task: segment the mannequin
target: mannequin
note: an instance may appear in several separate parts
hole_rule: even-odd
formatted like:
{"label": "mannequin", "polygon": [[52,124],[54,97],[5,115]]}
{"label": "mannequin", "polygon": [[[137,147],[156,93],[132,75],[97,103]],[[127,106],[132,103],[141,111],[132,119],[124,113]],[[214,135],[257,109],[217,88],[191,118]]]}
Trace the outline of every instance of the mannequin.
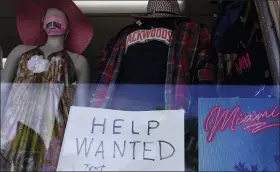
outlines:
{"label": "mannequin", "polygon": [[[88,71],[88,65],[84,56],[80,55],[90,42],[93,32],[90,21],[82,13],[72,1],[39,2],[29,0],[24,3],[18,11],[17,16],[18,28],[22,41],[26,44],[15,47],[9,55],[2,75],[1,94],[5,104],[1,102],[1,111],[3,109],[1,116],[1,156],[6,162],[4,170],[11,171],[55,171],[57,165],[64,132],[68,117],[69,109],[72,104],[73,96],[70,89],[72,83],[77,82],[76,99],[76,105],[82,106],[86,106],[87,96],[87,84],[89,80]],[[37,34],[26,34],[26,30]],[[30,36],[38,36],[36,39]],[[27,25],[34,24],[33,27]],[[38,25],[41,19],[42,23]],[[29,12],[34,14],[26,14]]]}
{"label": "mannequin", "polygon": [[[191,101],[195,107],[193,91],[187,84],[213,84],[216,82],[215,59],[209,48],[210,42],[210,36],[206,28],[187,18],[180,16],[180,11],[178,2],[173,0],[149,0],[147,8],[147,14],[144,16],[132,16],[139,20],[135,23],[124,28],[114,37],[110,40],[106,47],[101,67],[101,74],[99,83],[91,101],[91,106],[94,107],[134,111],[139,111],[179,109],[184,108],[186,112],[186,118],[192,118],[197,121],[196,112],[191,112],[190,105]],[[196,142],[191,139],[193,137],[197,139],[197,135],[191,135],[196,132],[192,132],[187,135],[185,147],[190,149],[186,150],[186,159],[191,160],[187,166],[197,169],[197,147]],[[190,125],[188,125],[186,130],[189,130]],[[192,129],[197,131],[197,126]]]}

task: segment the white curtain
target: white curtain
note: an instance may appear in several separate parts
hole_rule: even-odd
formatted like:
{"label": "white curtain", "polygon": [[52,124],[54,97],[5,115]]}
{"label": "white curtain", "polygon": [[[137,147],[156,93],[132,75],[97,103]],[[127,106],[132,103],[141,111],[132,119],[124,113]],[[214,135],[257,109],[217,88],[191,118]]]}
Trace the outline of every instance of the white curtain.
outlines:
{"label": "white curtain", "polygon": [[3,57],[3,51],[1,45],[0,48],[0,61],[1,59],[0,63],[1,71],[2,71],[4,64],[3,63],[3,59],[2,61]]}
{"label": "white curtain", "polygon": [[6,60],[8,59],[3,57],[2,60],[2,67],[4,68]]}

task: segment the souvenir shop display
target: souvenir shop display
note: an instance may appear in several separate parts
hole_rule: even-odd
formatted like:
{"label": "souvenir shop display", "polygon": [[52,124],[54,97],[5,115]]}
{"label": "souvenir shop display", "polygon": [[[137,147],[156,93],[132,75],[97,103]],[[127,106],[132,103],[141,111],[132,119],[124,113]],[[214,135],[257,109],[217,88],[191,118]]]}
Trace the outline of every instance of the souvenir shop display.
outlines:
{"label": "souvenir shop display", "polygon": [[[77,171],[81,169],[105,171],[109,166],[123,162],[134,169],[140,168],[142,161],[156,164],[155,168],[166,168],[161,164],[169,162],[162,158],[164,148],[158,150],[159,156],[152,150],[145,149],[145,145],[149,141],[141,137],[143,127],[141,122],[144,117],[141,112],[151,111],[147,118],[159,119],[158,124],[164,132],[158,132],[160,137],[167,136],[172,138],[156,140],[171,140],[181,145],[176,148],[180,168],[185,164],[185,171],[280,171],[280,120],[279,116],[280,78],[280,29],[279,20],[280,0],[196,0],[192,3],[187,0],[148,0],[144,3],[128,1],[125,5],[120,1],[105,2],[70,0],[19,0],[16,9],[16,16],[8,20],[0,15],[0,20],[8,29],[2,28],[0,33],[1,83],[1,136],[0,171],[58,171],[67,168]],[[168,118],[177,119],[170,112],[167,119],[156,114],[167,110],[180,110],[180,122],[173,125]],[[135,159],[136,148],[130,141],[136,137],[143,141],[144,152],[140,152],[141,159]],[[114,141],[114,150],[101,148],[105,140]],[[115,118],[107,118],[102,114],[112,115],[124,121],[122,126],[115,125]],[[114,34],[107,42],[99,65],[100,50],[106,38]],[[100,141],[100,145],[92,145],[97,151],[90,153],[91,143],[88,138]],[[93,132],[94,126],[103,126],[102,137]],[[192,17],[210,24],[211,34],[205,24],[196,22]],[[145,152],[151,156],[158,157],[160,161],[145,158]],[[123,149],[115,144],[118,139],[125,143]],[[14,27],[12,20],[17,24],[18,36],[10,27]],[[84,119],[87,109],[93,120]],[[134,137],[125,135],[126,125]],[[95,123],[98,114],[105,123]],[[113,122],[112,128],[105,127],[106,121]],[[121,157],[112,156],[116,147]],[[75,112],[72,107],[69,119],[70,106],[76,106],[80,109]],[[115,128],[124,129],[123,134],[115,132]],[[129,156],[126,152],[134,153],[127,160],[122,156]],[[93,40],[93,27],[98,36]],[[143,170],[150,170],[152,165],[148,164]],[[125,146],[126,142],[132,145],[130,150]],[[107,153],[117,161],[106,158]],[[171,128],[166,129],[161,119]],[[120,117],[115,111],[120,111],[124,116]],[[175,164],[169,163],[168,167],[173,168]],[[91,126],[86,127],[85,121],[89,122]],[[15,46],[19,40],[23,44]],[[78,136],[85,141],[79,142]],[[132,10],[138,15],[131,15]],[[188,13],[192,18],[183,15]],[[8,56],[2,52],[10,52]],[[105,129],[111,133],[106,135]],[[147,136],[155,140],[155,136]],[[95,156],[101,152],[102,156]],[[185,151],[183,152],[183,139]],[[113,166],[109,169],[119,168]],[[77,117],[74,121],[73,114]]]}
{"label": "souvenir shop display", "polygon": [[93,35],[93,31],[91,23],[88,19],[75,4],[73,1],[58,0],[52,1],[22,0],[17,10],[17,26],[20,37],[24,45],[20,45],[14,48],[9,55],[4,69],[2,73],[1,86],[1,170],[8,171],[55,171],[57,164],[64,132],[68,117],[69,109],[73,103],[74,91],[70,88],[72,83],[76,81],[78,85],[76,90],[77,104],[83,104],[86,99],[87,92],[83,86],[79,87],[79,84],[83,85],[89,81],[87,60],[81,54],[91,41]]}
{"label": "souvenir shop display", "polygon": [[[268,10],[268,6],[262,6],[260,11],[258,1],[236,1],[224,4],[223,11],[218,17],[217,25],[213,32],[213,44],[216,50],[220,53],[219,60],[218,73],[220,88],[220,96],[214,99],[205,99],[201,100],[198,114],[200,118],[198,123],[199,133],[199,171],[280,171],[280,151],[279,147],[280,141],[279,99],[272,91],[279,86],[273,85],[275,81],[273,75],[277,75],[277,71],[272,68],[270,62],[275,58],[279,58],[279,56],[272,56],[273,52],[269,50],[273,45],[267,46],[267,41],[271,41],[264,32],[264,20],[270,20],[269,15],[262,15],[264,9]],[[235,22],[226,22],[223,18],[235,19]],[[239,15],[234,14],[233,11],[238,11]],[[273,62],[276,63],[280,60],[278,59]],[[219,157],[214,159],[212,157]]]}
{"label": "souvenir shop display", "polygon": [[[147,9],[147,14],[144,16],[139,16],[133,15],[137,22],[124,28],[114,37],[109,41],[104,52],[104,57],[102,60],[100,81],[91,101],[91,106],[96,107],[126,109],[143,110],[158,109],[175,109],[184,107],[189,100],[190,93],[185,92],[178,85],[190,83],[195,84],[202,83],[213,84],[216,82],[215,63],[216,57],[211,58],[210,39],[210,35],[205,27],[190,19],[180,16],[180,9],[177,1],[162,0],[158,1],[154,0],[150,0]],[[151,89],[153,95],[149,94],[144,94],[150,98],[144,97],[142,93],[137,92],[137,86],[134,91],[135,95],[129,94],[130,90],[114,84],[120,85],[137,85],[142,84],[140,89],[148,85],[156,85],[156,89]],[[146,100],[153,99],[154,102],[147,105],[143,102],[139,103],[133,102],[133,99]],[[177,84],[177,88],[166,86],[170,84]],[[136,103],[132,108],[129,104]],[[130,95],[123,95],[124,91]],[[121,97],[128,97],[122,101]],[[167,84],[161,88],[159,85],[163,85]],[[195,45],[196,41],[200,45]],[[129,96],[137,96],[133,98]]]}
{"label": "souvenir shop display", "polygon": [[[237,1],[230,2],[225,2],[225,4],[221,4],[222,9],[217,20],[217,23],[212,36],[212,41],[215,48],[219,55],[218,70],[218,84],[234,85],[273,85],[273,79],[269,63],[269,57],[267,53],[258,17],[258,14],[255,6],[254,1]],[[257,96],[260,92],[258,91],[264,87],[260,88],[254,89],[248,89],[248,91],[240,93],[243,95],[234,95],[237,96]]]}
{"label": "souvenir shop display", "polygon": [[[93,95],[90,106],[94,107],[135,111],[174,109],[185,108],[187,120],[193,120],[193,124],[197,123],[197,114],[193,113],[189,111],[190,103],[195,103],[190,100],[195,96],[185,84],[214,84],[216,81],[215,56],[212,56],[210,46],[210,35],[203,24],[199,24],[192,20],[180,15],[180,9],[177,1],[163,0],[149,0],[146,15],[133,15],[137,22],[122,29],[117,36],[112,38],[107,45],[101,69],[100,81]],[[189,151],[195,153],[186,153],[186,156],[192,154],[192,156],[186,158],[187,164],[197,169],[197,138]],[[191,133],[187,133],[185,138],[190,138]]]}

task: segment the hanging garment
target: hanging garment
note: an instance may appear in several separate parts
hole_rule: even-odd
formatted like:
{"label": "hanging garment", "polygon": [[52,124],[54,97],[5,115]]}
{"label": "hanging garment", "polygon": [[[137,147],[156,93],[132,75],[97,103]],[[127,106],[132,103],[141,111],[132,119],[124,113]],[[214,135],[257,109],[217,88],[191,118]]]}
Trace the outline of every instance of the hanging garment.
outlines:
{"label": "hanging garment", "polygon": [[55,171],[57,165],[65,127],[67,122],[69,109],[73,99],[73,90],[69,89],[69,84],[76,80],[75,70],[74,65],[70,57],[65,50],[50,54],[48,57],[44,57],[44,53],[38,47],[20,55],[22,56],[18,68],[17,73],[6,104],[3,115],[1,117],[1,158],[5,163],[0,167],[5,171]]}
{"label": "hanging garment", "polygon": [[[212,43],[216,51],[219,53],[223,52],[223,47],[224,34],[227,30],[231,28],[233,24],[237,21],[240,21],[240,16],[243,16],[245,11],[246,11],[246,4],[244,0],[235,0],[233,1],[222,1],[220,5],[220,11],[218,12],[218,16],[216,24],[212,32]],[[234,40],[231,41],[234,42]]]}
{"label": "hanging garment", "polygon": [[155,109],[155,107],[164,107],[164,87],[166,73],[168,50],[172,33],[175,27],[174,25],[175,19],[158,18],[160,19],[148,19],[142,20],[138,27],[133,28],[127,37],[125,51],[117,80],[116,81],[116,87],[114,97],[111,103],[110,108],[119,110],[140,111]]}
{"label": "hanging garment", "polygon": [[[262,90],[264,85],[268,85],[272,84],[271,76],[270,74],[267,55],[266,52],[265,47],[262,41],[262,34],[259,28],[257,12],[255,7],[253,3],[248,3],[246,9],[248,9],[245,16],[246,16],[244,21],[240,20],[236,20],[231,27],[224,33],[222,43],[222,52],[219,59],[223,64],[223,68],[219,68],[219,71],[223,70],[225,74],[221,76],[223,82],[221,82],[222,84],[233,85],[242,85],[246,86],[259,85]],[[255,87],[249,90],[248,88],[246,92],[241,91],[237,92],[231,92],[233,96],[240,96],[251,97],[256,94],[260,90]],[[222,94],[229,96],[229,93]]]}
{"label": "hanging garment", "polygon": [[[179,109],[183,107],[188,111],[190,99],[190,90],[184,85],[191,83],[195,84],[200,83],[215,83],[216,78],[215,75],[215,58],[214,61],[211,53],[209,56],[210,36],[204,27],[201,26],[192,21],[182,21],[180,20],[176,26],[172,34],[167,55],[164,95],[164,105],[163,109]],[[127,37],[132,28],[139,27],[135,24],[120,32],[119,36],[111,41],[112,43],[108,45],[104,61],[104,65],[101,72],[102,73],[101,80],[94,93],[92,101],[91,100],[92,107],[99,107],[106,108],[111,102],[116,88],[116,84],[124,57]]]}
{"label": "hanging garment", "polygon": [[248,48],[244,50],[244,48],[239,48],[241,49],[237,54],[236,60],[234,62],[232,70],[232,74],[228,76],[227,81],[228,84],[241,85],[261,85],[268,84],[268,85],[272,84],[272,82],[269,71],[269,68],[267,55],[264,44],[261,42],[253,42]]}
{"label": "hanging garment", "polygon": [[[223,95],[230,96],[249,97],[256,96],[260,96],[259,91],[263,93],[267,91],[263,91],[264,85],[271,85],[272,83],[271,73],[270,73],[267,54],[264,43],[262,41],[262,35],[260,30],[256,27],[258,24],[250,19],[245,27],[237,22],[225,35],[224,46],[224,50],[225,54],[220,58],[225,58],[225,66],[226,66],[223,84],[230,85],[235,85],[240,88],[243,87],[247,91],[235,91],[230,92],[226,91]],[[236,35],[237,32],[243,33],[239,35],[239,42],[235,45],[230,42],[225,40],[229,40]],[[268,92],[263,95],[261,95],[266,97],[272,93]],[[249,86],[252,89],[248,89]]]}
{"label": "hanging garment", "polygon": [[258,23],[258,18],[256,9],[254,5],[251,1],[247,1],[249,2],[244,3],[242,10],[239,15],[238,20],[234,21],[230,27],[224,32],[223,37],[219,40],[221,40],[221,52],[220,50],[219,53],[228,54],[236,53],[238,50],[238,48],[241,40],[242,44],[243,47],[247,47],[249,42],[250,38],[254,36],[251,32],[254,32],[256,23]]}
{"label": "hanging garment", "polygon": [[227,51],[231,51],[231,49],[228,50],[227,47],[236,47],[240,39],[238,32],[233,36],[229,39],[226,39],[228,31],[229,32],[234,28],[235,31],[238,27],[239,28],[242,24],[241,18],[242,20],[246,14],[249,2],[242,0],[236,0],[234,1],[224,1],[220,2],[216,25],[213,30],[212,33],[212,44],[215,50],[218,54],[218,59],[217,84],[220,84],[218,85],[224,84],[224,78],[226,74],[226,70],[228,70],[226,59],[224,53],[227,53]]}

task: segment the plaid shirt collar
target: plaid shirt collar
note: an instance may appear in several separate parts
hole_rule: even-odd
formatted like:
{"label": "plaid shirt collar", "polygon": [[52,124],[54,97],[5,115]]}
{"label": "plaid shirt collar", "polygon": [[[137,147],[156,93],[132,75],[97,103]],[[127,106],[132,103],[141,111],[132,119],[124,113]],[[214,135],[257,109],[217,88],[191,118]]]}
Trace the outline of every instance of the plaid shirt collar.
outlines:
{"label": "plaid shirt collar", "polygon": [[[165,110],[175,109],[179,109],[189,107],[190,99],[190,92],[186,86],[192,79],[189,69],[193,67],[194,62],[200,35],[201,27],[197,24],[191,21],[183,22],[176,26],[176,28],[173,32],[170,45],[169,46],[167,62],[167,73],[165,83]],[[97,108],[106,108],[111,101],[115,88],[116,82],[119,72],[123,57],[125,52],[125,48],[126,38],[128,34],[124,34],[120,36],[109,58],[105,69],[102,74],[101,79],[93,95],[93,99],[91,101],[91,106]]]}

